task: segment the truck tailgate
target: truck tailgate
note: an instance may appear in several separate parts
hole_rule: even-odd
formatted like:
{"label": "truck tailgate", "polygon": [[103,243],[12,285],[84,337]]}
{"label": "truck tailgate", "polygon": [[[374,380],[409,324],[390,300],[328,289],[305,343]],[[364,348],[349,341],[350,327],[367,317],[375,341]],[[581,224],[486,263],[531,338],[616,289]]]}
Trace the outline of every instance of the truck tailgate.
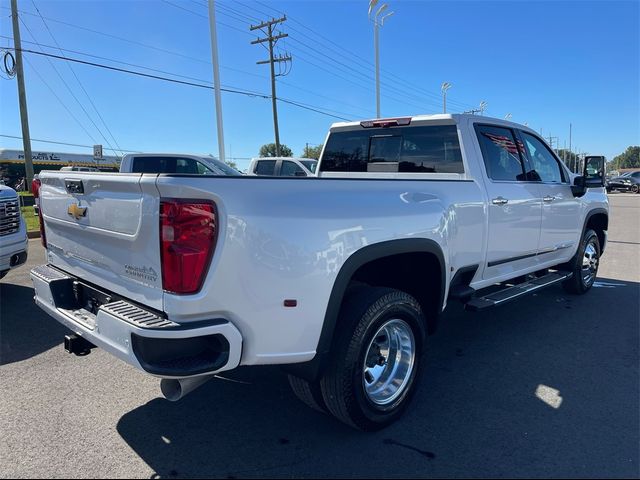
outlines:
{"label": "truck tailgate", "polygon": [[155,185],[156,175],[108,173],[62,172],[41,173],[40,206],[44,220],[47,245],[47,259],[49,263],[72,275],[110,291],[159,310],[163,307],[163,297],[159,240],[159,195]]}

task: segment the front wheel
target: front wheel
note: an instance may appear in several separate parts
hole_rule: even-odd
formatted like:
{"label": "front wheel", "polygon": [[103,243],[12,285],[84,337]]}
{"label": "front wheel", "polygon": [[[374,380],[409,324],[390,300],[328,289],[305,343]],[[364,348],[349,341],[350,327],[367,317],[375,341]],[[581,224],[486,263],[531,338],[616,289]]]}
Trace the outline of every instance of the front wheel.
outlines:
{"label": "front wheel", "polygon": [[585,231],[579,249],[574,257],[570,262],[573,277],[563,283],[564,289],[570,293],[579,294],[585,293],[592,287],[597,275],[599,264],[601,249],[598,237],[595,231],[589,229]]}
{"label": "front wheel", "polygon": [[378,430],[397,420],[403,413],[416,390],[426,337],[425,321],[419,303],[411,296],[403,292],[387,288],[370,287],[362,290],[351,296],[342,308],[329,363],[320,384],[326,407],[339,420],[353,427],[367,431]]}
{"label": "front wheel", "polygon": [[637,194],[640,190],[640,185],[636,184],[635,184],[630,187],[630,191]]}

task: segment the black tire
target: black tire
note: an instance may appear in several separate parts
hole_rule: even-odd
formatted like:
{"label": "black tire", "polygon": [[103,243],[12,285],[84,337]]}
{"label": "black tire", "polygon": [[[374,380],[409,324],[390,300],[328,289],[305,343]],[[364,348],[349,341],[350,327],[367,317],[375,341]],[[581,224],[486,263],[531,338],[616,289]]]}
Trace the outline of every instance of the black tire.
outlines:
{"label": "black tire", "polygon": [[630,187],[630,189],[631,193],[635,193],[637,194],[640,190],[640,186],[637,184],[635,184]]}
{"label": "black tire", "polygon": [[290,374],[288,376],[289,383],[296,397],[312,409],[322,413],[327,413],[327,409],[322,394],[319,381],[311,382]]}
{"label": "black tire", "polygon": [[[369,287],[355,292],[346,299],[341,309],[328,364],[320,383],[323,396],[328,411],[345,424],[366,431],[373,431],[381,429],[395,421],[401,416],[416,391],[426,339],[426,323],[419,304],[414,298],[406,293],[388,288]],[[404,372],[398,389],[393,382],[383,383],[392,391],[387,400],[365,390],[366,381],[375,385],[378,379],[385,378],[386,373]],[[388,359],[397,358],[392,353],[392,344],[402,339],[405,343],[400,357],[403,361],[389,363]],[[379,344],[386,341],[388,349],[386,359]],[[377,380],[370,373],[383,371]]]}
{"label": "black tire", "polygon": [[[601,249],[598,237],[595,230],[587,229],[584,234],[576,255],[572,259],[569,263],[570,268],[573,274],[571,278],[563,282],[563,286],[567,292],[574,294],[583,294],[590,290],[596,278],[599,265]],[[586,250],[591,246],[595,253],[595,264],[586,258],[593,256]],[[591,266],[583,265],[590,262]]]}

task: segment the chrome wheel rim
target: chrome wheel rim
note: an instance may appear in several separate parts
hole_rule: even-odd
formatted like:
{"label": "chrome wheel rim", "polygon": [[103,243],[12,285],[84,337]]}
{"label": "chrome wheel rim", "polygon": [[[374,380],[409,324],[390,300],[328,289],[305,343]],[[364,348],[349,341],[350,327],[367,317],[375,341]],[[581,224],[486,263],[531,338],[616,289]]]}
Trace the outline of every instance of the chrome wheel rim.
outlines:
{"label": "chrome wheel rim", "polygon": [[366,350],[362,375],[365,394],[372,403],[382,406],[392,403],[402,395],[408,386],[415,364],[416,344],[412,328],[402,319],[392,319],[385,322],[377,331]]}
{"label": "chrome wheel rim", "polygon": [[585,248],[583,256],[582,269],[582,279],[584,284],[588,285],[593,282],[596,276],[597,271],[598,267],[598,251],[596,246],[595,239],[591,239]]}

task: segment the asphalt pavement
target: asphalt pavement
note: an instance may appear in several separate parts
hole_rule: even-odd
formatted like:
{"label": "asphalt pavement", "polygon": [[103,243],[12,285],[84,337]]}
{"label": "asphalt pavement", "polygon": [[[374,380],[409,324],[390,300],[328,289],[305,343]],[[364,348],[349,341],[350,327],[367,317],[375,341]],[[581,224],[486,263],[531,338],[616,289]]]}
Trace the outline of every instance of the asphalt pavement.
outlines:
{"label": "asphalt pavement", "polygon": [[30,241],[28,266],[10,272],[0,284],[0,478],[42,477],[57,478],[93,477],[154,478],[211,477],[314,477],[400,478],[415,477],[509,477],[638,478],[640,474],[640,195],[612,194],[609,241],[594,288],[585,296],[569,296],[557,285],[540,293],[482,313],[468,313],[455,303],[444,312],[439,333],[431,337],[426,365],[414,403],[402,420],[378,433],[360,433],[304,406],[290,392],[286,378],[277,367],[242,368],[209,382],[177,404],[160,398],[159,382],[98,349],[84,357],[68,356],[61,345],[66,330],[34,305],[29,269],[45,260],[38,238]]}

